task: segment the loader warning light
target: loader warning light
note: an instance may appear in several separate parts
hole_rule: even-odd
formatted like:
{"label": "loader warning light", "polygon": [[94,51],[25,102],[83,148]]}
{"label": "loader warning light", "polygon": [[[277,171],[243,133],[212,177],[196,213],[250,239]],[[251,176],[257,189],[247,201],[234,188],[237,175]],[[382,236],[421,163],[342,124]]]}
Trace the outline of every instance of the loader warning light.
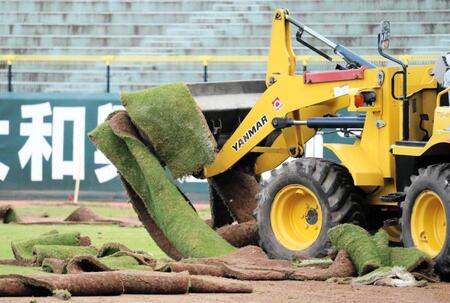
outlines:
{"label": "loader warning light", "polygon": [[364,104],[365,100],[363,95],[355,95],[354,103],[357,108],[360,107],[364,106]]}
{"label": "loader warning light", "polygon": [[354,96],[354,104],[356,108],[360,107],[373,106],[376,101],[376,93],[373,91],[364,91]]}

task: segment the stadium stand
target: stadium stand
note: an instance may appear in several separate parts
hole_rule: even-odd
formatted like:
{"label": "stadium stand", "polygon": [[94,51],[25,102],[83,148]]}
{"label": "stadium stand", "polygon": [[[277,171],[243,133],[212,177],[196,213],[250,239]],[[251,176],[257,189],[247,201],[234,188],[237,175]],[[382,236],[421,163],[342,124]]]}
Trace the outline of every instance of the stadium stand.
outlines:
{"label": "stadium stand", "polygon": [[[163,1],[153,0],[116,1],[50,0],[0,0],[0,54],[55,55],[258,55],[267,55],[271,28],[271,17],[274,7],[287,7],[294,16],[331,39],[350,47],[359,53],[368,55],[376,53],[376,36],[380,20],[390,20],[392,31],[391,52],[398,54],[435,54],[450,50],[450,0],[353,1],[349,0],[256,1],[174,0]],[[105,62],[17,62],[13,64],[14,91],[69,91],[74,90],[103,91],[105,86]],[[140,88],[154,84],[176,81],[196,82],[203,81],[203,68],[201,62],[111,62],[111,91]],[[213,62],[208,67],[208,81],[214,81],[264,78],[265,62]],[[7,88],[7,62],[3,61],[0,66],[0,90],[4,92]],[[295,46],[296,54],[309,54],[304,48]],[[310,68],[325,68],[318,65]]]}

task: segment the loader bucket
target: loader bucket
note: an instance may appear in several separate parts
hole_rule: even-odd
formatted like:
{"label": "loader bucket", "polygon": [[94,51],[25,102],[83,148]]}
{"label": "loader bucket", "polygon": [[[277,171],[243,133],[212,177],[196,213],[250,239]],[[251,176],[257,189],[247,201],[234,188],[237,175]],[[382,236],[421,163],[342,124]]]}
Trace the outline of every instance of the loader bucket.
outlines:
{"label": "loader bucket", "polygon": [[216,140],[220,149],[223,144],[234,131],[260,97],[262,93],[267,89],[264,80],[254,80],[252,81],[241,81],[221,82],[199,83],[187,84],[187,86],[203,113],[210,129]]}
{"label": "loader bucket", "polygon": [[[189,90],[199,106],[217,143],[219,150],[233,133],[257,101],[262,93],[267,89],[264,80],[256,81],[242,81],[207,83],[187,84]],[[256,201],[255,196],[259,190],[258,182],[252,172],[252,168],[240,166],[234,167],[223,173],[208,179],[211,195],[212,226],[217,229],[230,221],[236,221],[239,223],[248,222],[253,220],[253,211],[256,206]]]}

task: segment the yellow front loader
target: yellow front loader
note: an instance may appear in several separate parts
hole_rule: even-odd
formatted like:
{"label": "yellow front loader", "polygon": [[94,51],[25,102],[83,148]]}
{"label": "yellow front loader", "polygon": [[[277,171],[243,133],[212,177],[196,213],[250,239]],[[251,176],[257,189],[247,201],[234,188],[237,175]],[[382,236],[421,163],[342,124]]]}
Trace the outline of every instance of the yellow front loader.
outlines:
{"label": "yellow front loader", "polygon": [[[245,167],[246,172],[258,178],[264,172],[271,171],[270,179],[261,181],[255,213],[261,246],[274,258],[290,258],[295,252],[309,256],[322,256],[328,247],[327,230],[340,223],[352,222],[373,230],[383,227],[389,232],[392,241],[402,241],[405,246],[416,246],[436,259],[438,272],[450,276],[450,109],[448,95],[449,90],[438,77],[433,66],[409,66],[385,53],[383,46],[389,42],[388,23],[384,22],[378,43],[380,55],[397,64],[392,67],[377,67],[341,45],[336,44],[291,17],[286,9],[277,9],[273,14],[270,48],[264,91],[248,111],[233,110],[239,117],[233,118],[235,127],[226,127],[226,117],[214,120],[214,114],[205,114],[219,143],[220,150],[214,163],[204,168],[204,175],[209,178],[220,176],[237,167]],[[297,29],[296,40],[331,61],[332,57],[303,40],[308,35],[317,39],[328,47],[344,61],[333,71],[296,73],[296,62],[291,43],[291,28]],[[305,158],[305,143],[321,129],[341,130],[355,136],[354,144],[324,144],[339,159],[338,163],[321,158]],[[253,89],[242,89],[250,96],[254,96],[262,86],[254,85]],[[339,115],[345,109],[349,114]]]}

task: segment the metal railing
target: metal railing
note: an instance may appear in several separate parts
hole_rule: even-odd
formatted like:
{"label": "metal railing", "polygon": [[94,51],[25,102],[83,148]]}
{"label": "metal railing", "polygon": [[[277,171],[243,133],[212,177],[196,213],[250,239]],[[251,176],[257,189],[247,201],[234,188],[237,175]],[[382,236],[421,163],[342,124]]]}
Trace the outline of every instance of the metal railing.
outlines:
{"label": "metal railing", "polygon": [[[153,55],[149,56],[145,55],[104,55],[106,56],[90,55],[0,55],[0,62],[6,63],[7,67],[7,82],[8,92],[13,92],[13,64],[20,62],[46,62],[50,63],[103,62],[105,66],[106,76],[106,92],[109,93],[111,85],[111,67],[114,63],[123,62],[199,62],[203,68],[203,81],[208,82],[208,64],[215,62],[219,62],[223,63],[230,62],[234,63],[245,62],[267,62],[268,56],[208,56],[204,55],[198,56],[175,56]],[[435,61],[438,55],[436,54],[421,54],[417,55],[402,55],[396,56],[407,64],[414,64],[414,62],[431,63]],[[323,57],[315,55],[302,55],[296,56],[297,62],[303,66],[303,71],[307,71],[310,64],[329,63]],[[363,58],[380,66],[385,65],[388,61],[384,58],[378,55],[364,55]],[[337,56],[332,56],[334,62],[342,62],[341,58]]]}

